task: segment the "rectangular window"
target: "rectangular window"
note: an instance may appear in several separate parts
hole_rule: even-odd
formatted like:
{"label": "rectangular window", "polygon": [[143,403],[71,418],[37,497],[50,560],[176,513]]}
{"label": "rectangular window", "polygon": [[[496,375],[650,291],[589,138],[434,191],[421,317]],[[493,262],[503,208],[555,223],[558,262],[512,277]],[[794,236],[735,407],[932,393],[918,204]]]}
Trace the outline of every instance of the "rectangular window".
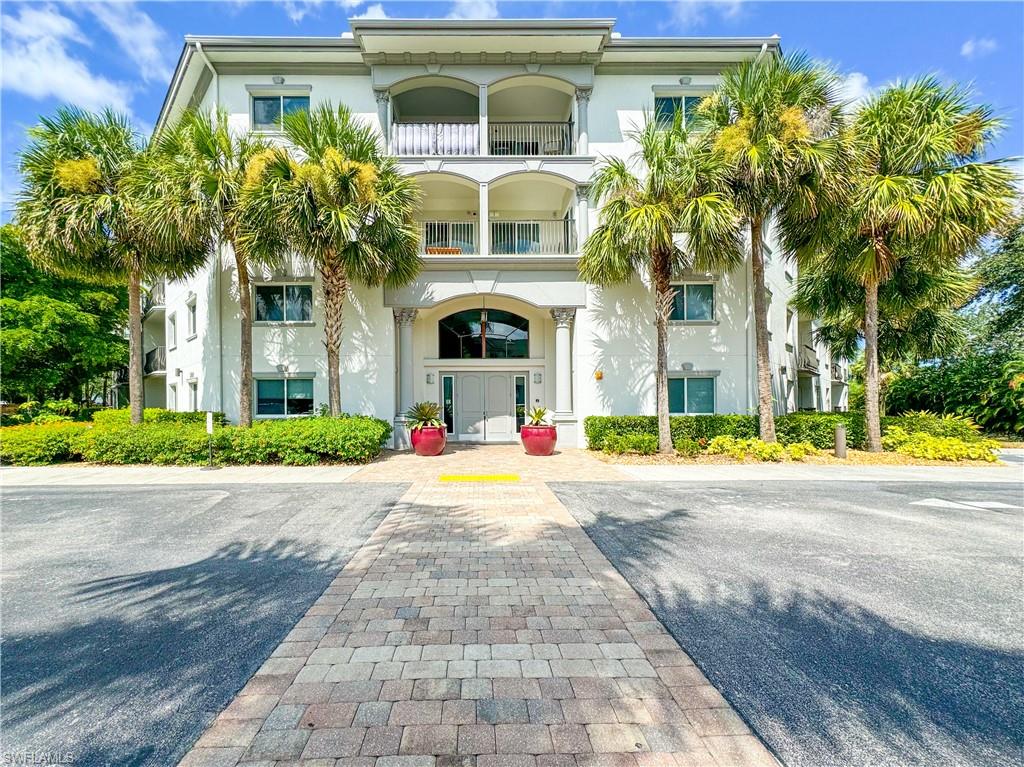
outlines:
{"label": "rectangular window", "polygon": [[255,289],[255,317],[257,322],[312,322],[313,286],[306,284],[288,285],[278,284],[276,285],[258,285]]}
{"label": "rectangular window", "polygon": [[188,381],[189,393],[189,408],[191,412],[198,412],[198,385],[197,381]]}
{"label": "rectangular window", "polygon": [[520,433],[526,419],[526,376],[522,375],[514,375],[515,408],[516,432]]}
{"label": "rectangular window", "polygon": [[676,113],[682,111],[684,125],[692,121],[696,109],[702,100],[703,96],[656,96],[654,100],[654,117],[657,125],[662,128],[669,128],[673,123]]}
{"label": "rectangular window", "polygon": [[176,314],[171,314],[168,318],[166,345],[168,349],[173,349],[176,347],[177,339],[177,335]]}
{"label": "rectangular window", "polygon": [[668,383],[669,391],[669,409],[672,414],[715,414],[715,379],[711,377],[686,377],[684,378],[670,378]]}
{"label": "rectangular window", "polygon": [[714,309],[715,297],[715,286],[711,283],[694,283],[677,286],[670,317],[671,321],[713,321],[715,317]]}
{"label": "rectangular window", "polygon": [[197,335],[197,317],[196,300],[192,299],[187,305],[187,337],[191,339]]}
{"label": "rectangular window", "polygon": [[289,416],[312,415],[314,406],[313,395],[313,379],[264,379],[256,381],[256,415],[261,416]]}
{"label": "rectangular window", "polygon": [[252,124],[254,130],[271,131],[279,131],[283,128],[282,120],[284,115],[290,114],[300,111],[309,111],[310,100],[309,96],[294,96],[279,95],[275,96],[252,96]]}
{"label": "rectangular window", "polygon": [[176,384],[170,384],[168,388],[167,401],[167,409],[170,411],[177,411],[177,388]]}
{"label": "rectangular window", "polygon": [[441,377],[442,389],[442,414],[446,427],[447,434],[454,434],[454,376],[450,375],[445,375]]}

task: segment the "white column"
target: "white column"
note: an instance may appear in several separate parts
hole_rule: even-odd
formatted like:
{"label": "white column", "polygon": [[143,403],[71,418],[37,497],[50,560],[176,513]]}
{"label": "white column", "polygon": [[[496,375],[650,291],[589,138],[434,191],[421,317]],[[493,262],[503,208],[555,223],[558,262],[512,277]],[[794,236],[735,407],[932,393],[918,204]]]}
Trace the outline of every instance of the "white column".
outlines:
{"label": "white column", "polygon": [[479,155],[484,156],[489,155],[488,109],[488,86],[484,84],[479,86],[479,92],[478,96],[479,102]]}
{"label": "white column", "polygon": [[413,328],[418,310],[413,308],[397,308],[393,310],[399,328],[399,388],[400,414],[404,414],[414,403],[414,393]]}
{"label": "white column", "polygon": [[589,153],[588,124],[588,107],[589,101],[592,91],[592,87],[576,87],[577,116],[577,125],[578,133],[576,155],[586,155]]}
{"label": "white column", "polygon": [[490,233],[489,222],[489,184],[483,181],[479,186],[478,237],[479,255],[489,255],[490,249],[489,237]]}
{"label": "white column", "polygon": [[571,324],[575,314],[575,308],[555,308],[551,310],[551,315],[555,322],[555,372],[556,386],[555,411],[556,415],[563,415],[572,413],[572,382],[571,359]]}
{"label": "white column", "polygon": [[378,112],[378,116],[385,145],[386,151],[390,151],[389,138],[390,140],[390,92],[386,89],[374,89]]}
{"label": "white column", "polygon": [[580,184],[576,186],[577,208],[576,214],[577,220],[577,233],[578,241],[576,247],[577,251],[581,250],[585,241],[589,235],[589,204],[590,184]]}

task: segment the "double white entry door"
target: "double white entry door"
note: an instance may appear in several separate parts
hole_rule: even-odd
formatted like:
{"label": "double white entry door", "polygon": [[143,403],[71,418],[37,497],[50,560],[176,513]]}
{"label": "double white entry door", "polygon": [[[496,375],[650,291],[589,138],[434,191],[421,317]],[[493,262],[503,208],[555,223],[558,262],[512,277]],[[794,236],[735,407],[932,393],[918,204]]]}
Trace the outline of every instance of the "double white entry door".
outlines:
{"label": "double white entry door", "polygon": [[527,391],[527,376],[525,372],[485,371],[446,373],[441,374],[442,408],[451,438],[465,441],[505,442],[515,440],[525,412]]}

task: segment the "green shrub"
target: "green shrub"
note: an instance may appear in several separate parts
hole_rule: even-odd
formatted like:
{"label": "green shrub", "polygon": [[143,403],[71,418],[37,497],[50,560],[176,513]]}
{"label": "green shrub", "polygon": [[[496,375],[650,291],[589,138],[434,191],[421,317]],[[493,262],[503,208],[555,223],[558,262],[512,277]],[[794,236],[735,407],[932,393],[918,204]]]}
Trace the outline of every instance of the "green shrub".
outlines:
{"label": "green shrub", "polygon": [[969,442],[956,437],[940,436],[923,432],[909,432],[898,426],[892,426],[882,438],[883,447],[888,450],[921,459],[948,461],[975,460],[993,462],[997,460],[996,453],[1000,444],[993,440],[979,439]]}
{"label": "green shrub", "polygon": [[801,461],[810,455],[816,455],[821,451],[809,442],[794,442],[785,446],[785,452],[787,459],[795,461]]}
{"label": "green shrub", "polygon": [[87,424],[68,421],[60,421],[47,424],[32,424],[0,428],[0,462],[16,465],[41,465],[76,459],[78,457],[72,446],[73,438],[88,428]]}
{"label": "green shrub", "polygon": [[673,445],[676,452],[687,457],[694,457],[701,453],[702,449],[699,441],[685,437],[681,437],[673,441]]}
{"label": "green shrub", "polygon": [[925,411],[917,411],[882,419],[883,434],[895,426],[909,433],[923,433],[939,437],[952,437],[968,442],[975,442],[983,439],[980,429],[970,418],[952,414],[938,415]]}
{"label": "green shrub", "polygon": [[[205,425],[206,419],[206,413],[202,411],[179,412],[158,408],[145,408],[143,412],[143,423],[169,423]],[[127,407],[118,409],[104,409],[95,411],[92,416],[93,422],[101,426],[118,425],[126,425],[130,423],[130,411]],[[221,425],[226,423],[224,413],[214,412],[214,424]]]}
{"label": "green shrub", "polygon": [[658,449],[658,435],[640,434],[633,434],[620,434],[607,436],[604,440],[604,452],[612,454],[633,454],[650,455],[656,453]]}
{"label": "green shrub", "polygon": [[817,450],[812,444],[805,442],[799,442],[784,446],[780,443],[767,443],[757,438],[741,439],[728,435],[722,435],[712,439],[708,446],[707,453],[714,455],[726,455],[737,460],[746,460],[751,459],[764,462],[779,462],[785,459],[797,461],[802,461],[806,456],[816,454]]}
{"label": "green shrub", "polygon": [[151,422],[138,425],[124,424],[110,424],[94,425],[75,438],[73,446],[86,461],[108,464],[194,465],[206,462],[208,454],[208,436],[204,427],[197,424],[180,424],[164,422]]}
{"label": "green shrub", "polygon": [[834,448],[836,426],[842,424],[846,426],[848,446],[855,449],[861,449],[865,442],[865,425],[863,412],[828,412],[824,413],[792,413],[776,418],[776,437],[782,444],[808,443],[820,450],[830,450]]}
{"label": "green shrub", "polygon": [[368,462],[379,455],[386,440],[391,436],[392,428],[388,422],[368,416],[346,415],[335,418],[325,417],[265,421],[258,421],[249,429],[226,429],[227,437],[223,458],[227,462],[244,464],[259,463],[282,463],[294,465],[308,465],[323,462]]}

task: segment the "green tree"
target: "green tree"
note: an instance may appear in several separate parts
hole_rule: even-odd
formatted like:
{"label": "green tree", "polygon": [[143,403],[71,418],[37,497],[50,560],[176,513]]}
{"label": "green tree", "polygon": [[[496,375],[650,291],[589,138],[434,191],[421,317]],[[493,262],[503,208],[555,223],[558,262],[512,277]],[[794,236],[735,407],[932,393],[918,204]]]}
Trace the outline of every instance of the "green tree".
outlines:
{"label": "green tree", "polygon": [[124,289],[97,282],[62,277],[41,271],[31,261],[17,229],[11,225],[0,227],[0,280],[3,286],[3,297],[0,302],[3,323],[0,327],[0,357],[2,364],[0,395],[7,401],[70,399],[81,401],[87,396],[88,386],[127,362],[127,345],[122,333],[127,317],[127,295]]}
{"label": "green tree", "polygon": [[979,290],[966,314],[974,329],[974,342],[990,349],[1024,348],[1024,215],[1017,214],[1008,224],[996,242],[982,253],[974,265],[974,270],[980,284]]}
{"label": "green tree", "polygon": [[165,277],[178,278],[194,273],[206,260],[210,241],[198,242],[194,236],[183,237],[171,218],[154,214],[137,195],[139,189],[131,180],[145,162],[145,150],[126,117],[107,110],[98,114],[64,106],[28,131],[28,143],[19,156],[23,184],[16,206],[16,217],[32,260],[52,271],[71,276],[107,277],[127,282],[129,321],[129,391],[132,423],[142,423],[143,394],[141,293],[143,280]]}
{"label": "green tree", "polygon": [[284,116],[284,135],[299,152],[294,155],[282,148],[267,149],[250,162],[243,194],[247,222],[273,221],[273,230],[245,228],[241,246],[254,257],[275,258],[290,248],[313,262],[320,276],[324,308],[324,343],[326,349],[330,414],[341,413],[340,355],[345,297],[352,282],[370,286],[405,284],[416,276],[421,266],[418,233],[412,217],[420,201],[417,182],[400,172],[396,160],[384,153],[377,133],[354,117],[346,107],[323,104],[311,112],[302,111]]}
{"label": "green tree", "polygon": [[579,265],[580,276],[589,283],[605,285],[628,282],[637,274],[647,274],[654,292],[656,328],[656,394],[660,452],[670,453],[673,449],[669,423],[667,345],[667,326],[675,295],[670,283],[675,271],[689,268],[717,272],[728,271],[743,261],[739,217],[728,193],[725,160],[708,134],[687,132],[678,113],[673,125],[665,130],[649,117],[645,127],[627,135],[639,147],[630,161],[615,158],[606,160],[595,175],[592,190],[601,207],[600,224],[584,243]]}
{"label": "green tree", "polygon": [[246,211],[240,203],[241,193],[250,161],[266,149],[268,144],[249,133],[229,129],[227,112],[221,111],[211,114],[188,111],[173,125],[158,135],[148,156],[145,171],[134,175],[147,218],[163,216],[171,228],[201,243],[209,232],[213,232],[217,243],[217,268],[220,268],[220,245],[229,244],[234,258],[238,282],[240,317],[240,370],[239,423],[246,428],[252,424],[252,302],[249,269],[262,264],[258,257],[272,255],[265,252],[251,254],[242,240],[243,228],[254,237],[274,237],[266,228],[270,219],[241,220]]}
{"label": "green tree", "polygon": [[800,53],[784,57],[769,56],[748,61],[726,72],[718,89],[700,104],[699,113],[712,124],[718,147],[724,152],[730,166],[730,185],[733,201],[748,225],[751,252],[760,437],[767,442],[775,441],[767,317],[768,307],[763,246],[767,228],[773,221],[785,241],[790,229],[816,217],[820,207],[840,197],[843,188],[842,113],[837,94],[837,79],[833,73]]}
{"label": "green tree", "polygon": [[1014,176],[1002,161],[984,162],[980,160],[1000,126],[988,107],[971,105],[967,92],[958,86],[944,86],[931,76],[890,87],[868,100],[857,112],[853,126],[850,194],[813,221],[792,245],[804,256],[816,254],[814,263],[831,273],[843,272],[864,288],[865,417],[868,450],[881,451],[879,378],[880,288],[904,269],[932,273],[956,266],[1010,211],[1014,195]]}

